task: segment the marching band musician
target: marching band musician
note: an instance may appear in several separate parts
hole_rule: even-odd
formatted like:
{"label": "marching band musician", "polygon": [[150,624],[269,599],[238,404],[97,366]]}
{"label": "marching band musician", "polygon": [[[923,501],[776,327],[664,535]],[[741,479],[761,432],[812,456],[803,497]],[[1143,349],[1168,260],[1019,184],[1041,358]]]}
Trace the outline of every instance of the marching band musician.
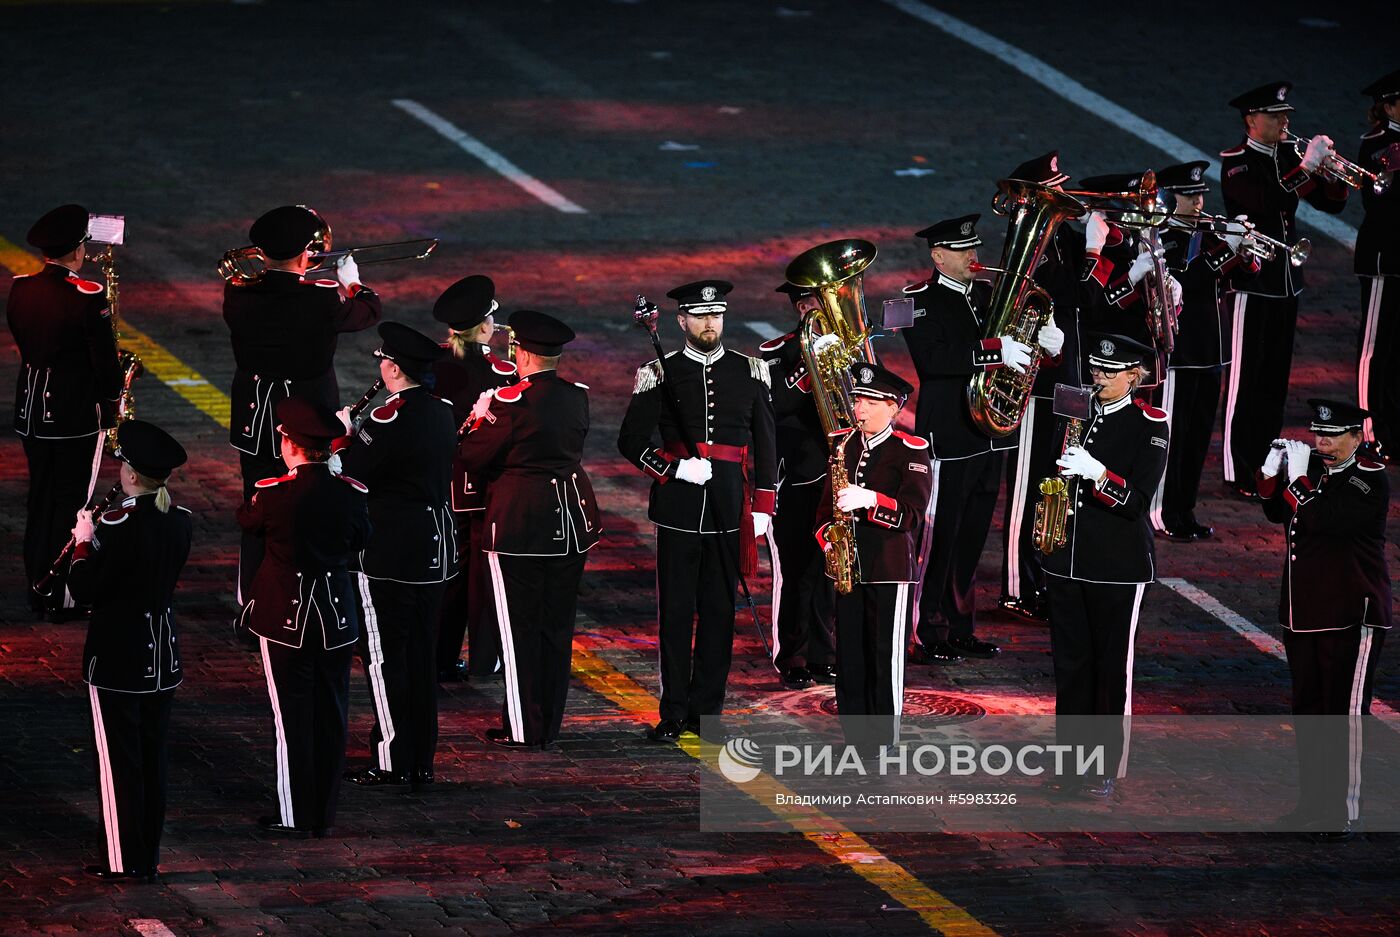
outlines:
{"label": "marching band musician", "polygon": [[[1299,297],[1304,284],[1301,269],[1294,269],[1282,251],[1272,260],[1264,262],[1259,277],[1232,294],[1232,357],[1226,393],[1223,466],[1226,483],[1243,496],[1254,497],[1254,470],[1261,464],[1273,438],[1279,436],[1291,367]],[[1228,216],[1244,215],[1265,235],[1293,246],[1298,240],[1294,215],[1300,198],[1323,212],[1336,213],[1343,209],[1349,191],[1342,183],[1327,180],[1317,173],[1333,145],[1326,135],[1314,136],[1302,153],[1283,139],[1293,107],[1286,99],[1292,83],[1273,82],[1235,97],[1228,105],[1239,109],[1247,135],[1242,145],[1221,152],[1222,195]]]}
{"label": "marching band musician", "polygon": [[[1183,287],[1178,331],[1157,400],[1171,418],[1171,444],[1163,480],[1153,501],[1150,517],[1154,530],[1169,539],[1186,542],[1212,537],[1214,528],[1200,523],[1194,514],[1201,476],[1209,446],[1219,400],[1222,368],[1230,363],[1228,311],[1223,299],[1226,287],[1242,287],[1260,271],[1259,260],[1241,251],[1242,238],[1235,234],[1218,235],[1171,226],[1161,233],[1167,267]],[[1168,166],[1157,174],[1157,184],[1175,203],[1174,219],[1190,226],[1201,214],[1209,187],[1205,180],[1206,160]]]}
{"label": "marching band musician", "polygon": [[[1400,443],[1400,279],[1400,207],[1400,187],[1392,183],[1384,193],[1375,193],[1369,185],[1361,188],[1365,214],[1358,231],[1355,255],[1355,270],[1361,282],[1363,315],[1359,339],[1358,402],[1371,413],[1364,428],[1365,439],[1389,462]],[[1400,69],[1368,85],[1361,93],[1372,96],[1371,129],[1363,135],[1358,160],[1362,166],[1378,173],[1393,172],[1400,167]]]}
{"label": "marching band musician", "polygon": [[190,550],[193,523],[188,508],[173,506],[166,485],[171,473],[188,459],[179,442],[151,423],[131,419],[118,428],[116,457],[120,462],[120,485],[126,499],[94,520],[91,510],[79,510],[72,532],[75,546],[68,582],[76,600],[92,607],[83,654],[83,677],[89,688],[106,847],[106,861],[84,870],[99,879],[156,879],[166,806],[167,736],[175,690],[183,679],[171,599]]}
{"label": "marching band musician", "polygon": [[[1292,680],[1292,711],[1295,716],[1369,715],[1378,658],[1392,618],[1392,586],[1386,558],[1386,524],[1390,493],[1384,464],[1359,447],[1368,411],[1344,402],[1310,398],[1315,449],[1298,440],[1281,440],[1273,445],[1255,480],[1267,518],[1286,526],[1287,552],[1278,611]],[[1296,726],[1300,751],[1321,755],[1321,770],[1302,770],[1299,808],[1291,817],[1316,831],[1320,840],[1349,840],[1359,824],[1359,776],[1349,773],[1355,740],[1312,719],[1300,719]]]}
{"label": "marching band musician", "polygon": [[307,398],[292,396],[277,403],[275,410],[281,457],[289,470],[285,476],[256,482],[254,496],[237,510],[240,526],[264,537],[266,552],[253,579],[242,615],[244,626],[259,638],[275,729],[278,815],[260,817],[259,827],[276,834],[324,836],[334,823],[346,746],[351,661],[360,632],[355,586],[347,565],[365,546],[371,532],[364,485],[347,475],[334,473],[329,463],[333,441],[343,433],[342,424],[328,408]]}
{"label": "marching band musician", "polygon": [[580,461],[590,422],[587,386],[562,379],[557,370],[562,350],[576,335],[566,324],[542,312],[521,309],[510,316],[509,325],[514,330],[521,380],[509,387],[484,391],[473,408],[472,427],[459,446],[459,459],[472,478],[486,472],[492,478],[486,493],[482,545],[487,557],[499,625],[505,678],[502,727],[487,730],[487,740],[505,747],[548,748],[559,735],[569,685],[578,588],[589,550],[599,541],[601,517],[591,483]]}
{"label": "marching band musician", "polygon": [[799,689],[818,683],[831,684],[835,678],[834,592],[825,572],[822,557],[811,537],[823,480],[827,473],[828,445],[812,390],[800,337],[807,315],[821,307],[815,289],[784,283],[775,290],[788,296],[798,317],[797,329],[759,346],[769,371],[775,422],[777,458],[777,507],[767,536],[772,567],[772,659],[784,688]]}
{"label": "marching band musician", "polygon": [[[282,206],[260,216],[249,230],[249,240],[265,254],[267,271],[254,281],[230,280],[224,290],[223,316],[229,328],[236,368],[231,389],[230,444],[239,451],[245,501],[251,497],[258,480],[285,475],[275,417],[275,404],[291,395],[304,396],[332,410],[339,406],[337,381],[333,361],[339,333],[365,330],[380,321],[380,296],[360,282],[356,262],[349,254],[337,264],[336,279],[306,280],[303,275],[312,265],[311,257],[326,229],[321,216],[302,206]],[[239,548],[238,599],[241,605],[263,554],[262,542],[255,534],[245,531]]]}
{"label": "marching band musician", "polygon": [[[1059,354],[1042,362],[1013,446],[1008,449],[1006,478],[1007,496],[1004,510],[1002,583],[999,607],[1015,618],[1029,622],[1048,621],[1044,575],[1033,537],[1034,505],[1038,481],[1053,474],[1060,449],[1054,433],[1055,421],[1051,407],[1056,383],[1078,386],[1088,383],[1080,348],[1082,276],[1084,271],[1085,236],[1070,224],[1059,224],[1032,276],[1035,284],[1052,295],[1055,323],[1065,336]],[[1060,169],[1057,150],[1018,165],[1007,177],[1061,190],[1070,177]]]}
{"label": "marching band musician", "polygon": [[[748,546],[740,532],[752,512],[754,536],[766,535],[775,504],[776,467],[773,411],[769,393],[769,373],[763,361],[726,349],[722,339],[730,282],[705,279],[675,288],[666,295],[678,302],[677,322],[685,336],[685,347],[642,365],[636,373],[633,394],[619,431],[618,448],[624,456],[652,479],[648,516],[656,527],[660,681],[661,693],[659,720],[647,736],[657,743],[675,742],[684,731],[699,732],[701,717],[721,715],[733,644],[736,588],[741,545]],[[752,494],[746,492],[745,473],[750,454],[753,460]],[[687,431],[699,454],[692,457],[685,441]]]}
{"label": "marching band musician", "polygon": [[932,443],[931,495],[920,543],[922,585],[916,588],[914,663],[955,663],[967,656],[990,659],[1000,652],[996,644],[976,638],[975,575],[994,512],[1002,469],[999,447],[1015,446],[1016,435],[992,440],[977,429],[967,410],[968,379],[983,370],[1004,367],[1023,372],[1037,354],[1056,355],[1063,345],[1063,333],[1051,323],[1040,329],[1034,349],[1008,335],[982,340],[991,291],[987,284],[973,279],[980,238],[976,232],[977,214],[939,221],[915,234],[927,243],[934,270],[930,278],[903,291],[915,298],[914,325],[902,331],[920,382],[915,425],[916,435]]}
{"label": "marching band musician", "polygon": [[[1152,532],[1147,519],[1148,505],[1165,468],[1169,439],[1166,413],[1133,398],[1156,351],[1127,337],[1104,333],[1087,333],[1084,350],[1097,388],[1090,416],[1082,428],[1082,443],[1066,448],[1057,463],[1062,474],[1069,477],[1067,543],[1044,559],[1049,585],[1051,638],[1056,688],[1056,716],[1131,715],[1133,648],[1142,600],[1155,575]],[[1104,798],[1112,794],[1114,778],[1125,773],[1123,737],[1116,735],[1106,740],[1105,776],[1093,783],[1087,792]]]}
{"label": "marching band musician", "polygon": [[[854,415],[860,426],[842,452],[848,484],[836,492],[833,506],[832,478],[826,479],[817,515],[816,538],[823,551],[834,548],[827,536],[837,509],[852,516],[854,585],[849,593],[836,596],[837,648],[836,701],[849,743],[872,746],[895,744],[903,701],[905,649],[912,612],[912,587],[918,578],[915,533],[930,497],[933,476],[927,439],[893,429],[893,420],[914,388],[907,381],[877,365],[859,362],[850,367]],[[848,718],[862,716],[890,716],[889,723]]]}
{"label": "marching band musician", "polygon": [[[14,428],[22,438],[28,470],[28,491],[23,553],[27,582],[31,588],[45,573],[67,538],[72,517],[93,496],[107,429],[113,426],[123,379],[104,286],[78,277],[86,255],[89,215],[85,207],[70,203],[48,212],[30,228],[26,240],[43,254],[45,265],[37,274],[16,276],[7,302],[7,319],[21,358],[15,394]],[[73,600],[60,579],[52,594],[55,606],[72,606]],[[47,612],[45,600],[28,589],[31,610]]]}
{"label": "marching band musician", "polygon": [[[483,479],[468,474],[459,463],[454,466],[451,498],[461,555],[461,572],[448,582],[442,603],[437,651],[437,677],[440,682],[457,682],[472,676],[485,679],[500,671],[500,639],[493,616],[489,574],[481,544],[484,490]],[[517,366],[492,354],[488,344],[494,331],[494,312],[498,308],[493,280],[483,275],[472,275],[456,281],[437,299],[432,316],[448,326],[447,354],[433,365],[436,395],[453,403],[454,418],[460,430],[482,392],[514,383]],[[467,641],[469,662],[460,658],[464,637]]]}
{"label": "marching band musician", "polygon": [[[376,714],[370,741],[374,764],[347,772],[346,779],[363,786],[431,784],[438,729],[435,671],[438,617],[445,582],[457,574],[458,554],[449,491],[456,433],[451,404],[431,395],[432,366],[444,352],[434,340],[399,322],[384,322],[377,328],[384,344],[376,352],[388,397],[355,432],[350,446],[341,455],[343,472],[369,486],[368,507],[373,530],[355,566],[363,629],[359,651],[369,682]],[[342,408],[341,421],[348,426],[348,411]]]}

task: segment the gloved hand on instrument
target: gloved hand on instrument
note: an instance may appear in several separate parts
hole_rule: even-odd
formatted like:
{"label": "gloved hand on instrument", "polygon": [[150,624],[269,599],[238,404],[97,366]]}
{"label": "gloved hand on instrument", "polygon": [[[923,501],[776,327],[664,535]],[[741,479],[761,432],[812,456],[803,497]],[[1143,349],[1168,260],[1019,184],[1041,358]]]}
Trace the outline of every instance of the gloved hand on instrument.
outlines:
{"label": "gloved hand on instrument", "polygon": [[1100,253],[1105,244],[1111,227],[1100,212],[1095,211],[1090,213],[1086,221],[1086,253]]}
{"label": "gloved hand on instrument", "polygon": [[1321,167],[1326,157],[1334,151],[1334,144],[1330,137],[1320,134],[1308,141],[1301,163],[1303,169],[1310,173],[1318,171]]}
{"label": "gloved hand on instrument", "polygon": [[1065,339],[1065,333],[1056,326],[1052,315],[1037,333],[1037,342],[1049,357],[1053,357],[1059,354],[1063,347]]}
{"label": "gloved hand on instrument", "polygon": [[999,336],[1002,363],[1017,373],[1024,373],[1030,364],[1032,359],[1030,347],[1008,335]]}
{"label": "gloved hand on instrument", "polygon": [[848,513],[863,509],[873,508],[877,502],[877,493],[871,490],[857,485],[848,485],[840,490],[837,494],[837,507],[842,511]]}
{"label": "gloved hand on instrument", "polygon": [[76,513],[76,522],[71,532],[76,543],[88,542],[94,540],[95,526],[92,511],[85,508]]}
{"label": "gloved hand on instrument", "polygon": [[1073,446],[1068,448],[1056,463],[1060,468],[1062,474],[1072,476],[1079,476],[1095,482],[1101,481],[1106,472],[1106,466],[1090,454],[1081,446]]}
{"label": "gloved hand on instrument", "polygon": [[341,286],[347,289],[351,286],[361,282],[357,264],[352,255],[347,254],[337,261],[335,271],[337,280]]}
{"label": "gloved hand on instrument", "polygon": [[1290,485],[1306,475],[1312,451],[1310,446],[1300,440],[1286,440],[1287,468]]}
{"label": "gloved hand on instrument", "polygon": [[1135,286],[1154,268],[1154,259],[1150,253],[1145,252],[1138,255],[1129,268],[1128,277],[1130,283]]}

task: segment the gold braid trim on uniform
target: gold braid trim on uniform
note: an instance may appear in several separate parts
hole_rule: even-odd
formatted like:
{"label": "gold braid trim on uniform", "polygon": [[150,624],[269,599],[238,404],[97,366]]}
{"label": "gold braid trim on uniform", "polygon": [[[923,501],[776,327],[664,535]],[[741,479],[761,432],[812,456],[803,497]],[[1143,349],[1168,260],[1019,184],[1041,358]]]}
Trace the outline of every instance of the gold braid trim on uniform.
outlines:
{"label": "gold braid trim on uniform", "polygon": [[633,393],[634,395],[646,392],[658,386],[663,381],[663,375],[660,359],[655,359],[638,368],[635,377]]}
{"label": "gold braid trim on uniform", "polygon": [[771,381],[768,366],[769,362],[763,359],[754,357],[748,357],[751,376],[755,379],[761,381],[765,386],[771,390]]}

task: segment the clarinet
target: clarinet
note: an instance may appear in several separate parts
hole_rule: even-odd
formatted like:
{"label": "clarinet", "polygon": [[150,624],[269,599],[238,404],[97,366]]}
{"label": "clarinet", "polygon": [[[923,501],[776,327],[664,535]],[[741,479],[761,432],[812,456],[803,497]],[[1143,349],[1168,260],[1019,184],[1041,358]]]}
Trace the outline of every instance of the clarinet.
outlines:
{"label": "clarinet", "polygon": [[[76,538],[71,536],[46,574],[34,583],[32,588],[39,595],[46,598],[52,594],[55,580],[66,567],[71,556],[76,547]],[[95,517],[104,512],[122,492],[122,486],[120,481],[115,484],[97,504],[90,506]]]}
{"label": "clarinet", "polygon": [[373,383],[356,403],[349,408],[349,416],[352,426],[363,414],[384,386],[384,381],[381,377]]}

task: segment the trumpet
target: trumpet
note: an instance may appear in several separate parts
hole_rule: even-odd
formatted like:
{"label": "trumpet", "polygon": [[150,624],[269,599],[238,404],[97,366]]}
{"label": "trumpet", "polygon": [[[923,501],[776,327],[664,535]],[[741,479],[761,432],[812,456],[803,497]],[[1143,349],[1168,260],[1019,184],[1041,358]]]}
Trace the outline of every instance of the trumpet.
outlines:
{"label": "trumpet", "polygon": [[516,356],[516,351],[515,330],[508,325],[502,327],[506,335],[506,342],[507,360],[514,363]]}
{"label": "trumpet", "polygon": [[1137,188],[1114,193],[1107,193],[1082,190],[1064,190],[1064,194],[1077,199],[1087,211],[1099,213],[1111,218],[1121,227],[1136,229],[1156,228],[1166,224],[1175,210],[1167,204],[1156,184],[1155,171],[1149,170],[1143,173]]}
{"label": "trumpet", "polygon": [[[1365,185],[1369,185],[1374,193],[1378,195],[1384,194],[1390,186],[1393,176],[1392,172],[1384,171],[1379,173],[1368,170],[1358,164],[1344,158],[1332,150],[1323,160],[1319,171],[1326,177],[1338,181],[1354,189],[1360,190]],[[1284,131],[1281,137],[1281,142],[1292,143],[1301,156],[1309,140]]]}
{"label": "trumpet", "polygon": [[[323,243],[327,249],[312,252],[313,266],[306,271],[306,275],[332,272],[338,261],[345,257],[354,257],[359,266],[411,260],[423,260],[430,256],[438,246],[439,238],[428,238],[376,244],[338,250],[329,250],[330,234],[327,230]],[[226,281],[241,285],[258,281],[267,271],[267,257],[255,244],[225,251],[217,266],[218,273]]]}
{"label": "trumpet", "polygon": [[1174,216],[1170,222],[1171,226],[1192,231],[1199,230],[1221,235],[1228,234],[1244,238],[1242,248],[1252,256],[1262,261],[1272,261],[1281,253],[1287,257],[1290,267],[1299,267],[1306,262],[1310,255],[1312,245],[1309,238],[1302,237],[1293,246],[1259,232],[1257,225],[1247,220],[1230,219],[1224,216],[1205,213],[1192,216]]}

